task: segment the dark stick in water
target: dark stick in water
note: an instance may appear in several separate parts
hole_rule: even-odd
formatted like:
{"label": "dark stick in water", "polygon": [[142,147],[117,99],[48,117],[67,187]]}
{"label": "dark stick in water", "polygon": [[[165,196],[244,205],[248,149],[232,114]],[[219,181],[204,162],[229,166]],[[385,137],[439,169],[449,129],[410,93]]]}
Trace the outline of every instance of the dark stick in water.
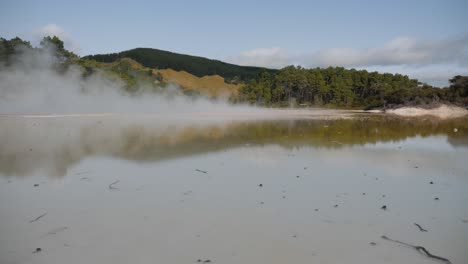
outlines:
{"label": "dark stick in water", "polygon": [[120,181],[118,180],[112,183],[108,186],[110,190],[117,189],[119,189],[114,187],[113,186],[113,185],[118,183]]}
{"label": "dark stick in water", "polygon": [[413,245],[403,242],[396,240],[391,239],[387,237],[384,235],[382,235],[381,238],[389,241],[407,246],[415,249],[419,252],[424,254],[429,257],[435,259],[445,262],[447,264],[451,264],[451,263],[448,259],[438,256],[432,254],[422,246],[417,246]]}
{"label": "dark stick in water", "polygon": [[207,171],[203,171],[203,170],[196,169],[197,172],[205,173],[206,175]]}
{"label": "dark stick in water", "polygon": [[418,227],[421,232],[427,232],[427,230],[421,227],[419,224],[415,223],[413,224]]}
{"label": "dark stick in water", "polygon": [[47,212],[43,214],[28,222],[31,223],[36,222],[37,221],[46,215],[47,215]]}

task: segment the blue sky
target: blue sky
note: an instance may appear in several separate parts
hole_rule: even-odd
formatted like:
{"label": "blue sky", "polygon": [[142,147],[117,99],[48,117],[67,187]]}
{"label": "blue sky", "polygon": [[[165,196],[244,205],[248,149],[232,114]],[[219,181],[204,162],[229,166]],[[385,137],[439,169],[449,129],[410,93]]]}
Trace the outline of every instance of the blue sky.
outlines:
{"label": "blue sky", "polygon": [[265,66],[278,68],[290,64],[298,64],[308,67],[335,65],[373,70],[404,73],[434,84],[445,84],[447,78],[455,74],[468,74],[468,1],[457,0],[451,1],[382,1],[378,0],[352,1],[244,1],[117,1],[39,1],[3,0],[0,6],[0,36],[7,38],[17,36],[36,42],[41,35],[54,33],[66,41],[66,46],[81,55],[116,52],[137,47],[150,47],[213,58],[240,64]]}

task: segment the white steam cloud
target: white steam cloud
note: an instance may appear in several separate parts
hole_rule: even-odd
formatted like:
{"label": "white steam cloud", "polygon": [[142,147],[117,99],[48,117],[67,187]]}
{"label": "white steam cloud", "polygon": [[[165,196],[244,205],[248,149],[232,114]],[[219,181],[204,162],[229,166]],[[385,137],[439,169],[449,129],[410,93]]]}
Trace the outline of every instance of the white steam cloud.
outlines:
{"label": "white steam cloud", "polygon": [[43,37],[50,36],[52,37],[55,36],[59,37],[62,41],[64,41],[65,48],[74,52],[75,53],[79,54],[80,50],[81,50],[80,46],[76,40],[71,36],[71,34],[59,26],[55,24],[48,24],[38,29],[33,32],[33,36],[39,41],[42,40]]}
{"label": "white steam cloud", "polygon": [[[202,98],[196,99],[180,94],[176,86],[165,88],[163,93],[158,94],[151,92],[142,92],[135,94],[129,94],[122,89],[124,84],[117,80],[111,80],[104,74],[96,73],[86,78],[82,78],[82,69],[78,66],[72,66],[63,73],[59,73],[54,67],[55,60],[50,52],[25,50],[9,67],[0,68],[0,114],[80,114],[103,113],[135,113],[156,114],[224,111],[241,111],[252,108],[244,106],[232,106],[225,101],[215,101]],[[144,86],[140,90],[145,91]]]}

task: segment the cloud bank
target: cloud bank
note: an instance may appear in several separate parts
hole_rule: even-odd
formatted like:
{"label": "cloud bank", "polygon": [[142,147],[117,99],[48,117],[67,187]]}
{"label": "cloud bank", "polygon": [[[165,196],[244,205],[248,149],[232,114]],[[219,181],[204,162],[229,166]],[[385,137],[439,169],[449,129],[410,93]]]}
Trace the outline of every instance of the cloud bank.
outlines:
{"label": "cloud bank", "polygon": [[[418,72],[419,76],[425,76],[424,68],[429,67],[430,73],[445,78],[444,83],[450,77],[456,74],[468,74],[468,33],[459,36],[440,40],[427,40],[408,37],[399,37],[391,40],[380,47],[367,48],[363,49],[347,48],[331,48],[305,54],[291,54],[286,50],[279,48],[264,48],[256,49],[244,52],[237,56],[227,58],[230,62],[242,65],[257,66],[272,68],[280,68],[289,65],[299,65],[307,67],[319,67],[338,66],[360,68],[374,68],[381,71],[390,70],[397,65],[408,72]],[[433,72],[438,64],[441,71]],[[430,80],[433,84],[435,80]],[[441,81],[437,78],[436,82]]]}
{"label": "cloud bank", "polygon": [[374,66],[401,65],[407,65],[422,66],[432,64],[441,64],[448,63],[468,66],[468,34],[461,37],[439,41],[435,41],[419,40],[414,38],[402,37],[396,38],[387,43],[382,47],[358,50],[359,49],[338,48],[321,51],[305,57],[305,63],[318,66],[347,66],[351,67]]}
{"label": "cloud bank", "polygon": [[280,68],[290,64],[290,59],[291,59],[286,51],[282,49],[277,47],[271,48],[263,48],[255,49],[241,53],[239,56],[232,57],[228,59],[231,63],[240,65],[253,66],[257,66],[273,68]]}

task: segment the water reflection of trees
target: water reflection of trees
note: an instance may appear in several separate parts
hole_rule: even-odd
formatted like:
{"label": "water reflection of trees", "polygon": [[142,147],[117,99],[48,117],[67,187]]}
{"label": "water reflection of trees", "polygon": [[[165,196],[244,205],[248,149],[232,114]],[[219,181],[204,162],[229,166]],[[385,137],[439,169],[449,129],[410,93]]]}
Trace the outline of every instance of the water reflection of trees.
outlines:
{"label": "water reflection of trees", "polygon": [[53,176],[64,176],[72,165],[87,157],[100,156],[108,156],[143,162],[149,162],[219,151],[244,146],[262,146],[274,144],[286,148],[307,147],[333,148],[337,149],[348,146],[397,141],[417,136],[424,137],[438,135],[446,135],[449,143],[455,146],[468,146],[468,123],[466,118],[447,120],[400,118],[385,116],[371,116],[352,119],[324,120],[242,121],[208,123],[210,124],[185,123],[159,124],[151,122],[124,122],[117,120],[62,121],[53,119],[45,120],[28,120],[4,119],[0,121],[0,144],[2,150],[0,154],[0,173],[6,175],[30,175],[42,170]]}

